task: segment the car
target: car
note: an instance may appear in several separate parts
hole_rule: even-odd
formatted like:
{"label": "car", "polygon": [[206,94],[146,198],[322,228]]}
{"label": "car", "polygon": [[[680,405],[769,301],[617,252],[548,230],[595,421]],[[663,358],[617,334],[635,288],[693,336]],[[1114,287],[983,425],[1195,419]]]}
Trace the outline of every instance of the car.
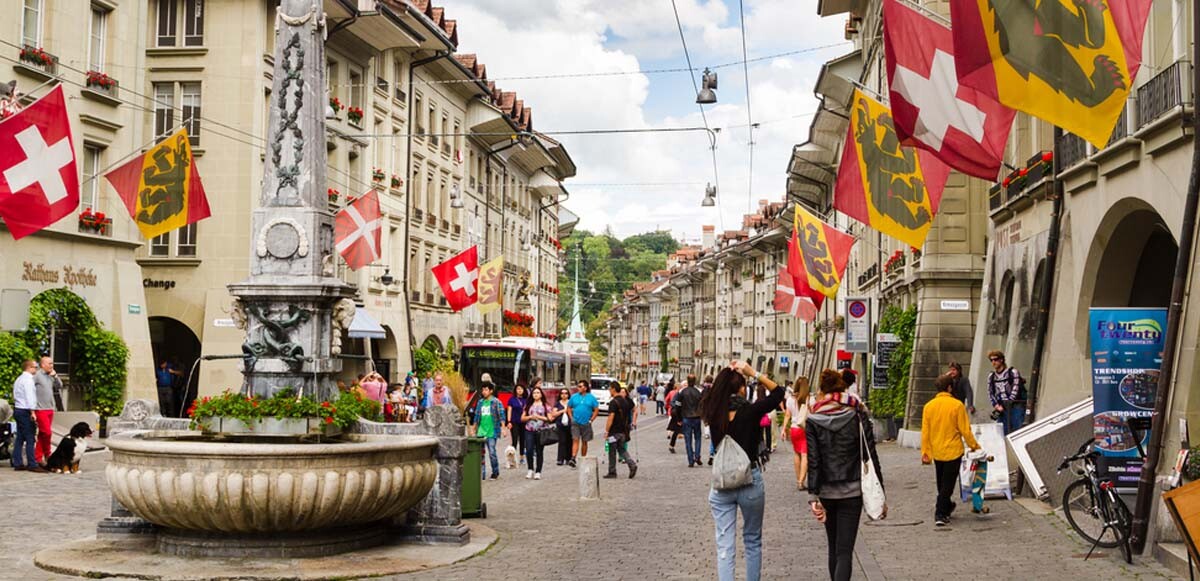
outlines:
{"label": "car", "polygon": [[613,383],[619,383],[615,377],[599,375],[591,375],[591,393],[597,400],[599,404],[598,409],[600,413],[607,414],[609,410],[609,403],[611,400],[611,395],[609,391],[609,385]]}

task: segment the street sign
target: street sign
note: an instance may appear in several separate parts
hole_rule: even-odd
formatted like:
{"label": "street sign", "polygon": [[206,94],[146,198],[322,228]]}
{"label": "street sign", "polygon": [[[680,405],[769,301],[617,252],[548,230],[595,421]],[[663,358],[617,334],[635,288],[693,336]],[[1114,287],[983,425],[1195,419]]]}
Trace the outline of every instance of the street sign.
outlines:
{"label": "street sign", "polygon": [[966,311],[970,310],[970,300],[943,300],[940,302],[941,310],[958,311]]}
{"label": "street sign", "polygon": [[142,306],[139,304],[127,304],[127,312],[130,314],[142,314]]}
{"label": "street sign", "polygon": [[789,357],[787,356],[781,356],[780,359],[780,368],[788,368],[790,363]]}
{"label": "street sign", "polygon": [[878,333],[876,336],[876,367],[888,368],[895,350],[899,343],[897,336],[891,333]]}
{"label": "street sign", "polygon": [[845,335],[845,351],[853,353],[868,353],[870,349],[871,326],[870,319],[870,303],[868,298],[848,298],[846,304]]}

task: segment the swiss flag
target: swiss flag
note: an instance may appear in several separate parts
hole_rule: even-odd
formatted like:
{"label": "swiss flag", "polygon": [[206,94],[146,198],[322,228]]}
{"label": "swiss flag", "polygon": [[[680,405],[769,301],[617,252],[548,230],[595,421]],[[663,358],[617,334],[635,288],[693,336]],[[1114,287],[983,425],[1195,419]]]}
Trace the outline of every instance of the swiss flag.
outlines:
{"label": "swiss flag", "polygon": [[76,210],[79,204],[80,187],[72,136],[62,86],[58,85],[47,94],[30,105],[0,122],[0,215],[14,239],[19,239],[47,227]]}
{"label": "swiss flag", "polygon": [[361,197],[338,212],[335,218],[335,248],[344,259],[352,270],[357,270],[381,258],[380,247],[381,243],[382,215],[379,200],[375,189],[371,189]]}
{"label": "swiss flag", "polygon": [[823,304],[825,295],[811,287],[808,282],[808,276],[800,250],[798,237],[794,232],[788,243],[788,251],[786,271],[792,280],[790,286],[794,295],[798,297],[807,297],[814,305],[814,309],[819,309]]}
{"label": "swiss flag", "polygon": [[450,306],[456,312],[475,304],[478,300],[478,284],[479,274],[477,250],[477,246],[472,246],[431,269]]}
{"label": "swiss flag", "polygon": [[951,167],[963,173],[991,181],[998,177],[1015,112],[992,98],[974,89],[959,85],[955,62],[954,40],[951,30],[898,0],[883,0],[883,35],[890,100],[895,130],[905,144],[928,150]]}
{"label": "swiss flag", "polygon": [[796,280],[786,268],[780,268],[777,281],[773,306],[777,311],[785,313],[809,322],[815,321],[818,309],[812,298],[802,293],[798,293],[795,286]]}

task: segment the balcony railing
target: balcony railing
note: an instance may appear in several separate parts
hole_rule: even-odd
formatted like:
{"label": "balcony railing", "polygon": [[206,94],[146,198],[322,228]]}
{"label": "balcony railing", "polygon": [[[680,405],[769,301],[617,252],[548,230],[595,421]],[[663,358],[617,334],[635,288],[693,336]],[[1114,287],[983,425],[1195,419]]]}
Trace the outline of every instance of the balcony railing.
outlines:
{"label": "balcony railing", "polygon": [[1072,166],[1086,159],[1088,155],[1087,150],[1087,143],[1080,137],[1074,134],[1064,133],[1058,142],[1057,147],[1057,154],[1059,157],[1059,167],[1064,169]]}
{"label": "balcony railing", "polygon": [[1138,127],[1140,128],[1154,121],[1168,112],[1182,105],[1184,97],[1184,75],[1190,73],[1190,63],[1183,61],[1178,61],[1156,75],[1138,89]]}
{"label": "balcony railing", "polygon": [[1130,110],[1127,104],[1122,110],[1112,134],[1108,142],[1109,146],[1123,139],[1129,135],[1129,118]]}

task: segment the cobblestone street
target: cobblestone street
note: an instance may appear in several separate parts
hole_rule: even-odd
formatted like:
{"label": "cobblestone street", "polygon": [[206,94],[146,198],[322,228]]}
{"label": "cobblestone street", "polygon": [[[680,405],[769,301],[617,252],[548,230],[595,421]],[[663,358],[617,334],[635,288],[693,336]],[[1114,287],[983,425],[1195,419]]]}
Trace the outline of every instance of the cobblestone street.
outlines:
{"label": "cobblestone street", "polygon": [[[483,485],[489,517],[482,522],[500,532],[500,541],[484,555],[450,567],[398,578],[440,580],[519,579],[715,579],[713,528],[706,499],[709,471],[706,467],[687,469],[681,441],[678,454],[668,454],[661,417],[644,419],[631,450],[642,459],[637,479],[629,480],[624,466],[619,467],[621,479],[601,481],[601,500],[578,502],[576,471],[553,465],[553,450],[542,481],[525,480],[523,470],[504,471],[500,479]],[[1057,515],[1034,515],[1014,502],[991,501],[992,515],[982,519],[961,512],[950,528],[934,529],[928,517],[933,497],[933,469],[920,466],[916,451],[881,444],[880,449],[891,511],[884,525],[865,525],[861,528],[855,579],[972,579],[982,567],[992,579],[1167,579],[1170,574],[1148,557],[1137,557],[1133,566],[1124,565],[1115,552],[1084,562],[1086,548]],[[30,557],[33,550],[92,535],[97,521],[109,511],[103,469],[106,453],[88,454],[80,476],[33,475],[0,470],[0,485],[8,515],[0,542],[0,579],[67,579],[35,568]],[[794,489],[790,459],[782,447],[766,470],[767,506],[764,528],[764,579],[826,578],[824,533]],[[739,539],[739,570],[742,565]]]}

